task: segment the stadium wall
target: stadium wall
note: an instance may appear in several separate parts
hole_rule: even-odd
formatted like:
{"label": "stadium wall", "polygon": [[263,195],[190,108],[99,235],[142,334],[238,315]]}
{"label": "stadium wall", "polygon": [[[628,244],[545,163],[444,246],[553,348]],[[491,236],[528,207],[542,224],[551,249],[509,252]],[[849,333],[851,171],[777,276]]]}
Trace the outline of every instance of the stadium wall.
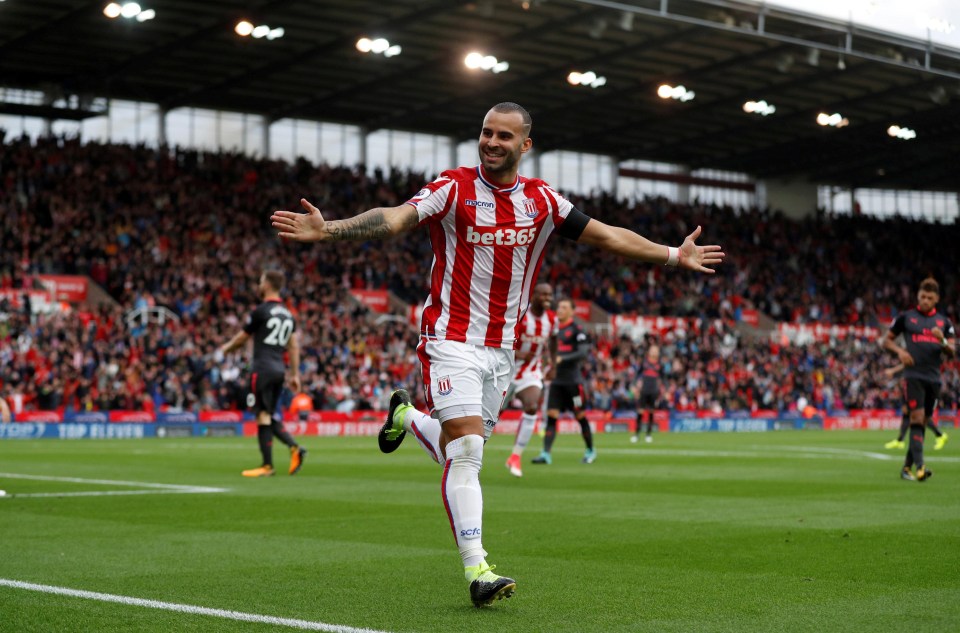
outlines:
{"label": "stadium wall", "polygon": [[786,178],[770,179],[762,182],[759,205],[781,210],[788,217],[801,220],[814,214],[818,206],[819,201],[817,185],[804,179],[798,178]]}

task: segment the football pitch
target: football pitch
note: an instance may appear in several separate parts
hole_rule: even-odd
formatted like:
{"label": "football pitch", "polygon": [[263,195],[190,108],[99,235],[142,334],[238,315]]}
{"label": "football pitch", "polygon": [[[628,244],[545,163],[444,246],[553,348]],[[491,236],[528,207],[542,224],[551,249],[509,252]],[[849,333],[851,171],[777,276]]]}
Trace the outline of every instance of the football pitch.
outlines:
{"label": "football pitch", "polygon": [[472,607],[440,496],[441,467],[427,460],[411,437],[392,455],[379,454],[374,437],[302,439],[310,452],[300,475],[286,476],[287,452],[276,445],[277,477],[245,480],[238,473],[259,463],[255,438],[0,441],[0,534],[0,631],[31,632],[191,631],[488,632],[577,632],[960,631],[960,434],[941,451],[926,450],[935,477],[922,484],[898,479],[902,452],[881,449],[891,433],[788,431],[767,433],[660,434],[653,444],[630,444],[624,434],[597,435],[598,459],[593,465],[581,465],[582,441],[578,436],[559,436],[552,466],[529,465],[541,441],[535,436],[525,456],[523,479],[513,478],[503,466],[513,437],[494,436],[484,452],[484,544],[498,572],[518,579],[517,595],[483,610]]}

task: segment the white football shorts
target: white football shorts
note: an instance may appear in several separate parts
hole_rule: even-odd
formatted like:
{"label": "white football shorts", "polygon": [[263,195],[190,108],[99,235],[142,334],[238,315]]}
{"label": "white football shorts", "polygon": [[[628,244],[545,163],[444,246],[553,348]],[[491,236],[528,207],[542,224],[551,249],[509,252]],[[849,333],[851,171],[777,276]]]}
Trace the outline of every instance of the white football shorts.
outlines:
{"label": "white football shorts", "polygon": [[432,414],[442,422],[458,417],[478,415],[483,419],[488,435],[499,417],[499,413],[514,370],[514,350],[486,347],[453,341],[442,341],[422,338],[418,350],[418,356],[421,362],[421,372],[426,400]]}
{"label": "white football shorts", "polygon": [[508,390],[507,398],[511,399],[523,391],[531,387],[537,387],[542,391],[544,386],[541,372],[526,372],[522,375],[518,375],[512,380]]}

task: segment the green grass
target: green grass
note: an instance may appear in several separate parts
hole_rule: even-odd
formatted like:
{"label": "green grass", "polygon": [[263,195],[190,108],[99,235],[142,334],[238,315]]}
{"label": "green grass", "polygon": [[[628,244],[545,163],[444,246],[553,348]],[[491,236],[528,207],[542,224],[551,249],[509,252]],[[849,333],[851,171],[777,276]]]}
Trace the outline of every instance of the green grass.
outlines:
{"label": "green grass", "polygon": [[[960,631],[960,444],[926,455],[937,476],[922,485],[898,480],[900,457],[881,448],[889,432],[777,432],[753,434],[660,434],[653,445],[630,445],[625,435],[598,436],[598,462],[580,465],[580,437],[560,436],[552,467],[526,465],[523,479],[512,478],[503,466],[512,438],[498,436],[486,447],[484,544],[498,570],[519,580],[515,597],[480,611],[470,605],[459,559],[440,500],[440,468],[425,458],[411,438],[392,456],[378,453],[374,438],[304,438],[310,454],[300,475],[248,480],[238,472],[258,462],[255,438],[48,441],[0,441],[0,472],[228,488],[222,494],[154,494],[138,496],[20,497],[16,494],[132,489],[128,487],[0,477],[0,487],[15,495],[0,500],[0,578],[177,603],[395,632],[478,631],[534,632],[919,631]],[[275,631],[292,629],[0,587],[0,631],[157,631]],[[285,470],[287,458],[278,447],[278,468]],[[536,436],[525,461],[536,454]]]}

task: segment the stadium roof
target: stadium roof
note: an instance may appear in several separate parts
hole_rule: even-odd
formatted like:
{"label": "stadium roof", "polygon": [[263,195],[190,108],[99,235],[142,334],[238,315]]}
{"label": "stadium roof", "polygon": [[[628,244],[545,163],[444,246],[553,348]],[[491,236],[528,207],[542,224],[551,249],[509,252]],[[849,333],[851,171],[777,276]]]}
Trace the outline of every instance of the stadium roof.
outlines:
{"label": "stadium roof", "polygon": [[[509,99],[527,106],[534,118],[533,138],[540,150],[565,149],[747,172],[761,178],[804,175],[817,182],[844,186],[957,190],[960,186],[956,159],[960,145],[960,51],[810,16],[757,5],[719,0],[322,0],[250,0],[141,0],[143,8],[157,11],[152,21],[107,19],[102,12],[108,0],[9,0],[0,3],[0,80],[5,86],[48,90],[51,94],[88,95],[157,102],[166,108],[193,106],[358,124],[370,130],[385,128],[444,134],[462,140],[476,137],[481,116],[491,104]],[[464,56],[475,49],[509,62],[509,70],[498,74],[464,68]],[[240,18],[285,29],[282,39],[239,37],[233,29]],[[395,57],[360,53],[355,45],[359,36],[384,37],[403,48]],[[697,96],[688,102],[658,98],[656,89],[663,83],[686,86]],[[567,75],[574,70],[606,77],[606,85],[596,89],[568,84]],[[816,125],[817,113],[840,113],[850,124],[840,129]],[[749,100],[774,103],[775,115],[746,114],[741,106]],[[915,129],[918,138],[906,142],[886,134],[891,124]],[[0,111],[27,113],[22,106],[4,105]],[[57,111],[57,117],[82,117],[86,113]]]}

